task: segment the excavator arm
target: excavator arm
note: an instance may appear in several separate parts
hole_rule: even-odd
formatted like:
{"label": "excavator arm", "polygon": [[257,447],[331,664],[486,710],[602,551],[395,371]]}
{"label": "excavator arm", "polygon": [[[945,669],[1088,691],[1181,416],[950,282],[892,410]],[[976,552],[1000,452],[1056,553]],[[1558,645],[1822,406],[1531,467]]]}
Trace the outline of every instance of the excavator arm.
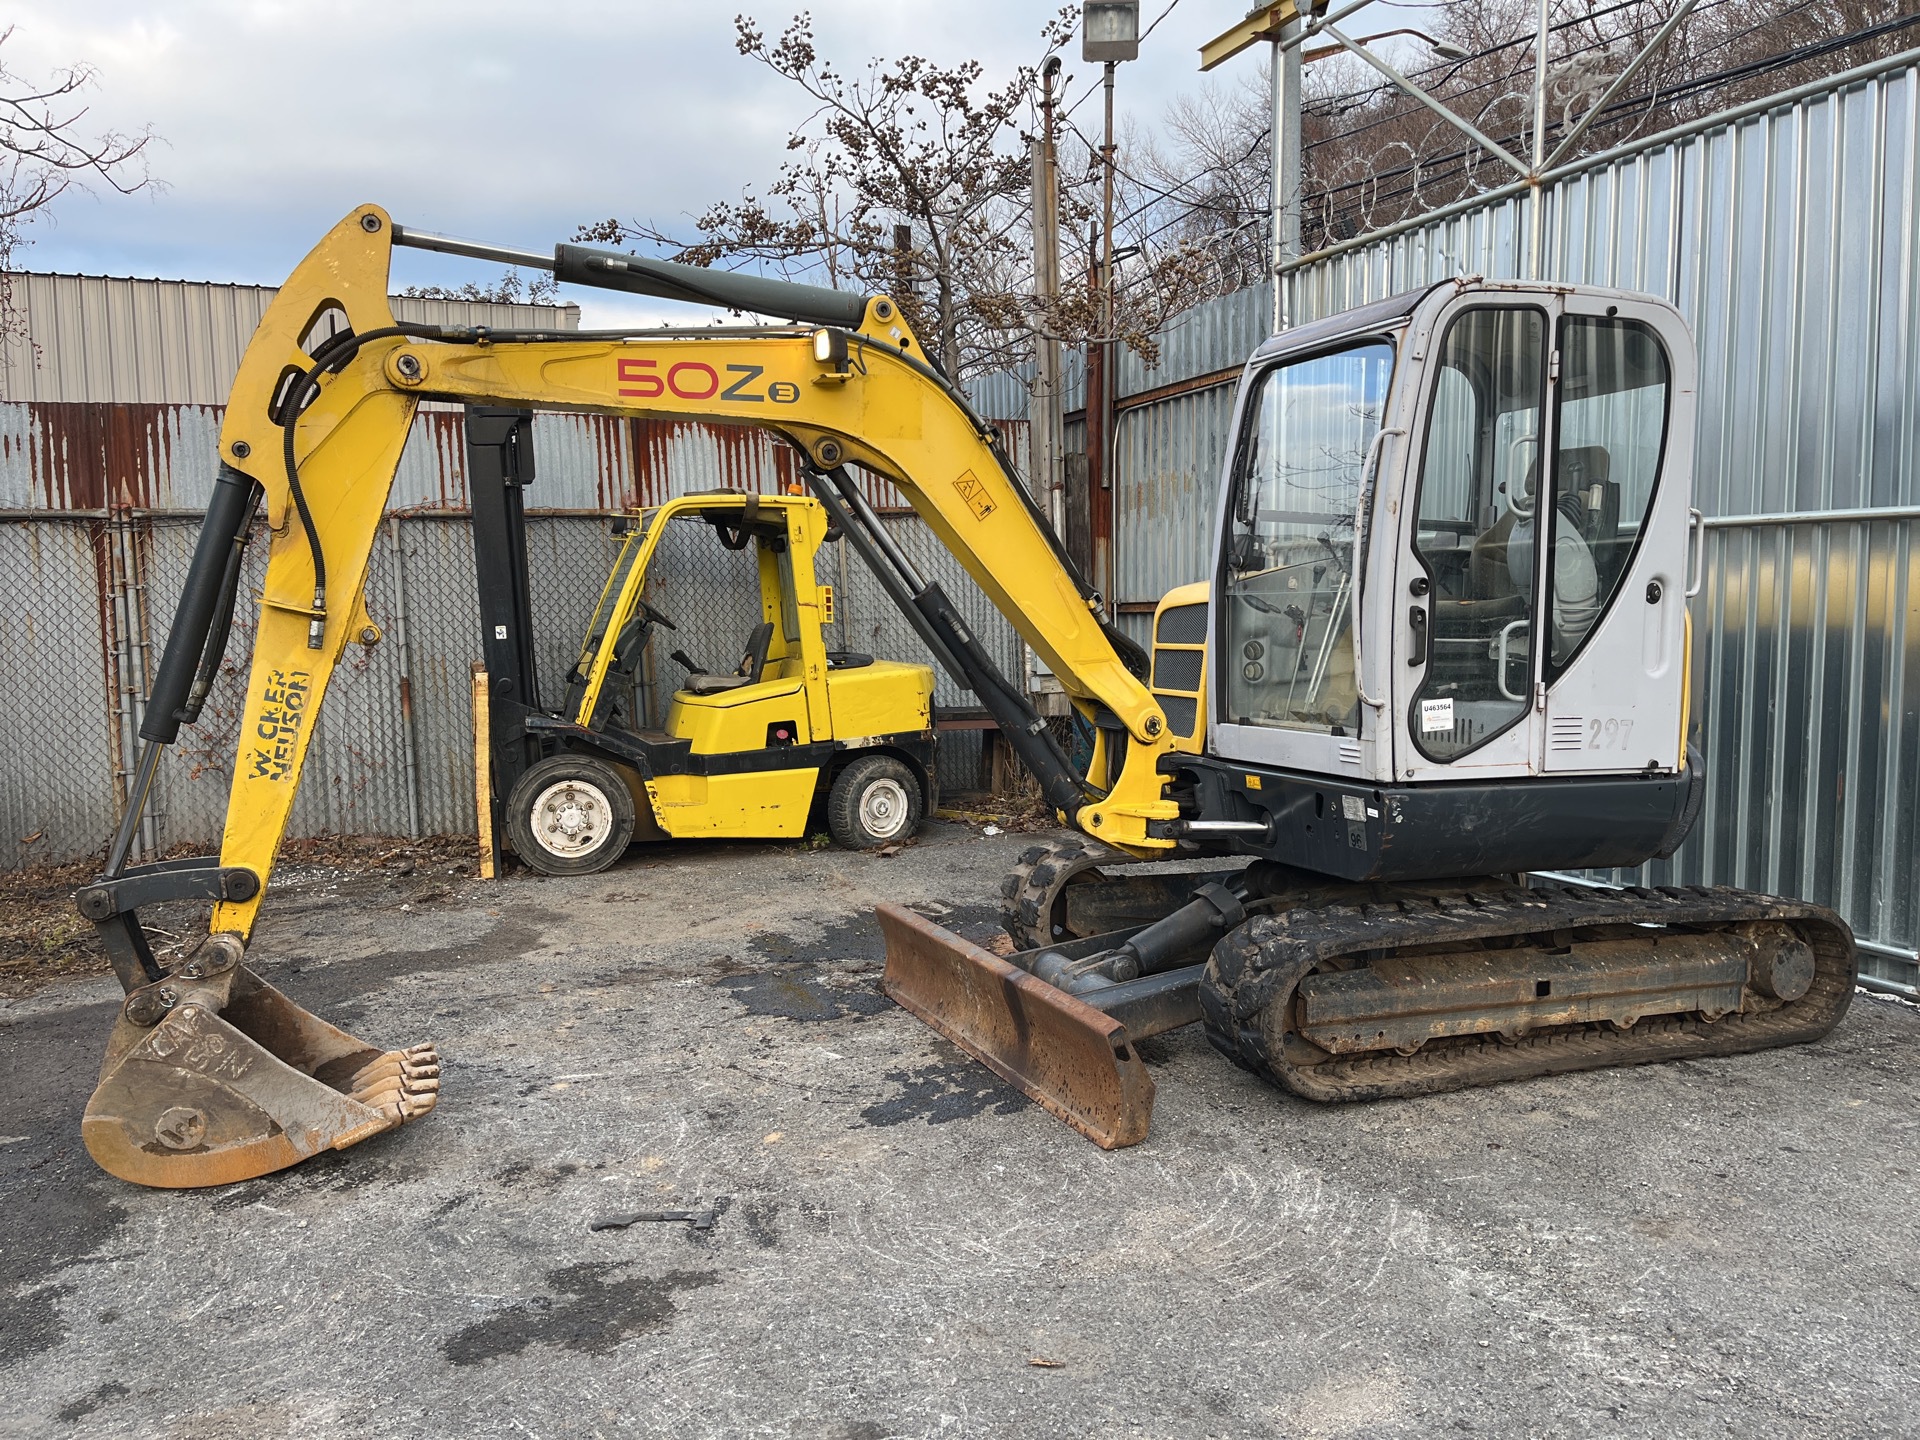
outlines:
{"label": "excavator arm", "polygon": [[[705,271],[565,245],[550,259],[403,232],[381,208],[365,205],[334,227],[281,287],[246,352],[225,413],[215,491],[141,733],[148,744],[103,876],[80,893],[128,993],[84,1127],[89,1150],[109,1172],[147,1185],[203,1185],[248,1178],[363,1139],[426,1112],[437,1094],[437,1060],[429,1046],[381,1053],[298,1008],[241,964],[289,817],[328,684],[348,644],[378,640],[362,601],[371,548],[418,404],[425,399],[709,421],[774,430],[800,449],[815,490],[839,520],[864,529],[866,550],[944,660],[957,665],[1029,761],[1063,820],[1142,857],[1171,847],[1148,828],[1178,816],[1157,767],[1172,740],[1157,701],[1004,458],[997,433],[929,362],[892,301]],[[788,326],[588,334],[400,325],[390,311],[387,273],[394,243],[543,265],[563,279],[792,317]],[[219,859],[128,868],[132,837],[161,750],[194,717],[218,668],[246,535],[264,504],[270,550]],[[888,543],[844,467],[854,463],[892,482],[1058,678],[1100,738],[1089,774],[1075,776],[1020,694],[995,672],[948,604]],[[215,900],[208,941],[173,971],[157,964],[137,919],[138,904],[187,897]]]}
{"label": "excavator arm", "polygon": [[[1088,715],[1125,733],[1109,773],[1087,776],[1083,794],[1051,796],[1067,820],[1117,846],[1151,855],[1172,843],[1147,836],[1148,822],[1176,817],[1156,765],[1171,741],[1158,703],[1128,662],[1000,451],[998,434],[926,360],[898,308],[884,296],[868,297],[852,327],[723,328],[618,336],[413,329],[401,334],[385,301],[393,225],[383,211],[368,205],[338,225],[283,286],[246,355],[221,437],[223,463],[261,486],[273,538],[221,861],[266,878],[293,803],[316,712],[343,648],[356,638],[355,612],[375,534],[417,403],[424,399],[738,424],[778,431],[803,451],[818,481],[852,463],[892,481]],[[291,427],[291,465],[281,405],[294,377],[314,368],[307,333],[315,318],[340,312],[359,343],[351,344],[307,387],[312,397]],[[247,936],[261,900],[260,892],[219,905],[212,928]],[[770,306],[792,291],[852,297],[763,281]]]}

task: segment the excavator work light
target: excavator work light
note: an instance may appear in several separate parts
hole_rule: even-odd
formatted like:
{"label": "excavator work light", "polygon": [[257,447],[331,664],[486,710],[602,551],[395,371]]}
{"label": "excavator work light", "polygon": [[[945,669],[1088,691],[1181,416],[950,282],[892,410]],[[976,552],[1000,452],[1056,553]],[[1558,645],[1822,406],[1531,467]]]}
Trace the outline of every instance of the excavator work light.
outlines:
{"label": "excavator work light", "polygon": [[847,371],[849,363],[849,343],[847,332],[828,327],[815,330],[812,337],[813,353],[815,360],[823,364],[830,364],[836,373],[843,374]]}

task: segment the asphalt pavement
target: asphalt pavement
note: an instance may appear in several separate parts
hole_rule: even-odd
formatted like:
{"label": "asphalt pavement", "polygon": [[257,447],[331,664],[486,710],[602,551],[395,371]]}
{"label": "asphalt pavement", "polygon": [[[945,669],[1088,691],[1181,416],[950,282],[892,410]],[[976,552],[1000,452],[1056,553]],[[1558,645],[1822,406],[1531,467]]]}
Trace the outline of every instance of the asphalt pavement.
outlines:
{"label": "asphalt pavement", "polygon": [[[436,1039],[447,1063],[441,1106],[421,1123],[279,1175],[219,1190],[167,1193],[126,1187],[93,1169],[78,1132],[118,992],[105,977],[62,983],[0,1010],[0,1435],[188,1437],[830,1437],[1887,1436],[1920,1434],[1920,1009],[1862,995],[1827,1042],[1755,1056],[1567,1076],[1420,1100],[1323,1109],[1264,1088],[1183,1031],[1143,1045],[1160,1093],[1150,1141],[1101,1153],[883,998],[875,901],[905,902],[985,941],[999,877],[1030,839],[940,822],[895,857],[759,844],[645,848],[596,878],[477,880],[302,866],[274,886],[252,953],[262,973],[304,1005],[382,1046]],[[590,1229],[596,1218],[684,1209],[712,1218]]]}

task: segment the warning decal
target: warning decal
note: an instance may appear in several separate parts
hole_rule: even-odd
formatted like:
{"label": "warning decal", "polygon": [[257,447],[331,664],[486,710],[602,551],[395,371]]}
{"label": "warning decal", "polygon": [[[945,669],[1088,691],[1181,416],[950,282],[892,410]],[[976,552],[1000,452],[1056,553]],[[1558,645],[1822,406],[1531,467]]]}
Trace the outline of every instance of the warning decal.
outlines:
{"label": "warning decal", "polygon": [[954,486],[977,520],[984,520],[997,508],[988,495],[986,488],[971,470],[965,472],[954,481]]}

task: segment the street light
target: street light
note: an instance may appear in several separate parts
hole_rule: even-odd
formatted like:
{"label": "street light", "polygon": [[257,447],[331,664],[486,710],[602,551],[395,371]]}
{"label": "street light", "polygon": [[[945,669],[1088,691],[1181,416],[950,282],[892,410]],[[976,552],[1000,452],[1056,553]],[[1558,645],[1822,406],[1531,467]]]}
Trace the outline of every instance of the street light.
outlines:
{"label": "street light", "polygon": [[1137,59],[1139,43],[1139,0],[1083,0],[1083,59],[1090,62],[1110,64]]}
{"label": "street light", "polygon": [[1104,65],[1105,134],[1102,153],[1104,162],[1102,263],[1101,276],[1103,289],[1102,332],[1110,336],[1113,328],[1113,203],[1115,156],[1114,133],[1114,84],[1116,63],[1137,59],[1139,48],[1139,0],[1083,0],[1082,54],[1084,60]]}

